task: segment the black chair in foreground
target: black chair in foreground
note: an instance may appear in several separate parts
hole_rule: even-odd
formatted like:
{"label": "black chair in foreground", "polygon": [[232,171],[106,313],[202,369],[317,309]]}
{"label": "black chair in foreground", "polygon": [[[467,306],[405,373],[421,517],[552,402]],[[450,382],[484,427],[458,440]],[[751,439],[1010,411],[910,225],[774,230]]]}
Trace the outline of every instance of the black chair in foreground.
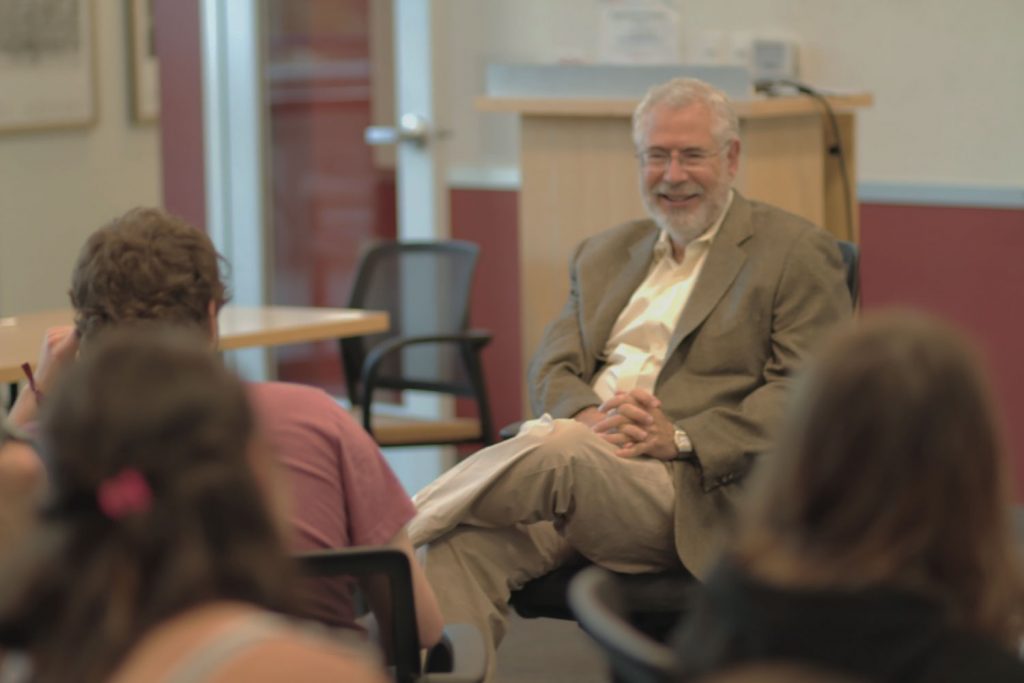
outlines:
{"label": "black chair in foreground", "polygon": [[427,652],[425,665],[421,665],[421,655],[418,635],[410,565],[407,556],[399,550],[388,548],[353,547],[342,549],[310,552],[295,556],[304,574],[314,577],[338,577],[367,578],[373,576],[383,576],[387,578],[391,598],[390,633],[381,633],[382,641],[389,644],[396,683],[478,683],[483,680],[486,670],[486,653],[481,635],[477,629],[467,624],[450,624],[445,627],[442,641]]}
{"label": "black chair in foreground", "polygon": [[[388,311],[391,328],[385,333],[338,340],[348,392],[354,413],[365,429],[382,446],[402,446],[493,442],[493,430],[480,355],[493,336],[487,331],[468,329],[470,293],[479,247],[471,242],[455,241],[408,243],[390,242],[373,245],[362,257],[349,303],[349,307]],[[412,418],[387,413],[373,400],[376,390],[414,390],[474,399],[477,418],[459,417],[438,420]]]}
{"label": "black chair in foreground", "polygon": [[670,648],[634,628],[629,620],[633,599],[628,586],[623,585],[614,575],[598,567],[590,566],[578,573],[570,584],[569,603],[579,624],[600,647],[608,659],[614,680],[632,683],[670,683],[678,678],[675,657]]}
{"label": "black chair in foreground", "polygon": [[[634,628],[652,638],[664,640],[683,615],[691,588],[696,580],[684,567],[677,570],[634,574],[607,572],[630,596],[629,620]],[[510,604],[520,617],[527,618],[550,618],[572,620],[577,616],[569,601],[571,583],[581,573],[593,567],[587,560],[580,558],[528,583],[512,593]]]}

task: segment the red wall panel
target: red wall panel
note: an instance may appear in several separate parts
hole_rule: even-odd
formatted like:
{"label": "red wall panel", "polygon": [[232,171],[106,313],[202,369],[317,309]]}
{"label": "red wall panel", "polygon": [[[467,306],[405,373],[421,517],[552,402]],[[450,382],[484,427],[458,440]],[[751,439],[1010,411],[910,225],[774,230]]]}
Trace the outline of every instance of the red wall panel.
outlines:
{"label": "red wall panel", "polygon": [[161,104],[160,127],[164,208],[194,225],[206,228],[203,119],[199,0],[154,0],[154,19],[156,48],[160,64],[160,100]]}
{"label": "red wall panel", "polygon": [[1017,499],[1024,502],[1024,317],[1021,312],[1024,295],[1024,210],[862,204],[861,209],[861,263],[862,303],[864,311],[890,307],[911,307],[933,313],[958,325],[978,343],[990,372],[1014,467]]}
{"label": "red wall panel", "polygon": [[472,292],[470,319],[472,326],[490,330],[495,337],[484,352],[484,370],[496,430],[509,423],[523,418],[521,409],[523,402],[521,391],[525,369],[522,365],[520,355],[519,261],[517,192],[490,190],[456,189],[451,192],[451,234],[453,238],[471,241],[480,245],[481,251]]}

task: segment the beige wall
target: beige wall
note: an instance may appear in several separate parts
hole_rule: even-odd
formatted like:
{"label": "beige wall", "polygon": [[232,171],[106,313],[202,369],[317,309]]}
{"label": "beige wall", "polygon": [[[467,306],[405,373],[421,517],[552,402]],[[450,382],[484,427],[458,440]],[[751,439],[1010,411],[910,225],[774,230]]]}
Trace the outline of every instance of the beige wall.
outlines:
{"label": "beige wall", "polygon": [[[787,33],[801,42],[805,79],[820,86],[871,90],[877,104],[860,117],[859,180],[973,184],[1024,187],[1024,135],[1020,134],[1019,116],[1024,107],[1024,44],[1017,35],[1024,22],[1024,3],[1019,0],[867,0],[671,0],[680,11],[680,34],[683,51],[691,50],[704,31],[767,31]],[[132,205],[160,203],[159,143],[156,126],[131,123],[128,107],[124,3],[113,0],[95,0],[99,121],[91,129],[0,135],[0,316],[64,304],[68,272],[80,243],[93,228]],[[472,99],[483,91],[484,65],[490,61],[552,61],[562,57],[594,57],[600,0],[443,0],[448,30],[442,59],[448,78],[438,87],[451,108],[444,126],[453,129],[448,155],[454,166],[502,170],[516,167],[518,143],[513,115],[476,113]]]}
{"label": "beige wall", "polygon": [[[876,105],[860,115],[858,172],[860,180],[1024,186],[1024,136],[1019,119],[1024,108],[1024,44],[1019,35],[1024,22],[1024,2],[1016,0],[770,0],[666,0],[678,10],[681,49],[686,56],[694,53],[705,31],[763,32],[793,36],[800,44],[804,80],[819,87],[872,91]],[[461,30],[446,43],[453,130],[450,157],[455,165],[514,165],[518,162],[514,120],[511,114],[476,114],[471,99],[483,91],[483,65],[490,61],[551,62],[563,58],[596,59],[601,0],[447,0],[452,13],[477,30]]]}
{"label": "beige wall", "polygon": [[132,122],[129,113],[124,2],[101,0],[95,3],[96,71],[99,113],[97,125],[83,129],[11,134],[0,133],[0,316],[65,305],[69,274],[75,256],[84,238],[99,225],[134,205],[160,203],[159,133],[155,124],[140,125]]}

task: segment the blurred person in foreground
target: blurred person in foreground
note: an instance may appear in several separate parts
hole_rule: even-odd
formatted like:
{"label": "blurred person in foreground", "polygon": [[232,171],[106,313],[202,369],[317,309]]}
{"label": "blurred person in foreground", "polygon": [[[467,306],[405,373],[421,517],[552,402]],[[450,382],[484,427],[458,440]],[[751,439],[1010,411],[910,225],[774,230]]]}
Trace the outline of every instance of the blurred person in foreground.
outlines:
{"label": "blurred person in foreground", "polygon": [[5,557],[26,533],[30,532],[36,506],[41,498],[46,479],[42,464],[35,451],[30,435],[9,421],[0,409],[0,558]]}
{"label": "blurred person in foreground", "polygon": [[[416,511],[376,444],[326,392],[310,386],[277,382],[246,383],[245,387],[261,429],[281,464],[292,501],[288,542],[293,552],[356,546],[388,546],[404,551],[411,562],[420,645],[427,647],[439,641],[444,623],[432,590],[414,555],[404,527]],[[211,356],[218,339],[217,314],[228,298],[220,270],[222,260],[206,233],[158,209],[140,208],[129,211],[93,233],[81,249],[71,278],[70,299],[75,312],[75,328],[49,330],[44,342],[36,379],[39,391],[23,391],[13,411],[23,424],[32,420],[39,399],[74,360],[79,344],[84,348],[104,330],[135,324],[158,323],[196,331],[209,341]],[[357,629],[350,585],[346,579],[309,579],[309,589],[302,606],[303,614],[333,626]],[[370,579],[365,586],[373,612],[386,634],[390,602],[384,582]]]}
{"label": "blurred person in foreground", "polygon": [[834,338],[795,388],[788,422],[774,456],[762,464],[733,551],[707,582],[674,644],[687,678],[752,660],[795,660],[873,681],[1024,681],[1024,665],[1016,656],[1024,630],[1024,578],[1012,525],[1008,473],[988,389],[977,359],[960,335],[942,323],[914,312],[872,318]]}
{"label": "blurred person in foreground", "polygon": [[363,656],[302,633],[271,613],[289,609],[292,567],[280,540],[285,493],[277,482],[274,462],[255,425],[244,386],[210,352],[202,336],[171,330],[116,330],[90,345],[47,397],[39,431],[40,451],[50,469],[49,493],[31,537],[4,563],[0,583],[0,645],[27,653],[37,682],[234,681],[382,681],[382,676]]}

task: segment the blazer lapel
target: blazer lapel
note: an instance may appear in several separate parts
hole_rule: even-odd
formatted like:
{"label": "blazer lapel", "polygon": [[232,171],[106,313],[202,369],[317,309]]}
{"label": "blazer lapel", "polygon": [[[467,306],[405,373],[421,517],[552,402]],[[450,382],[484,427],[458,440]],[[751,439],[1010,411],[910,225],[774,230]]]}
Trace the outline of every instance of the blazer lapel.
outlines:
{"label": "blazer lapel", "polygon": [[[657,227],[650,223],[650,229],[630,247],[624,264],[618,274],[614,276],[597,303],[589,328],[590,350],[595,358],[599,357],[616,321],[632,295],[646,276],[653,256],[653,250],[659,234]],[[594,344],[600,345],[593,349]]]}
{"label": "blazer lapel", "polygon": [[732,203],[718,234],[713,241],[701,272],[668,345],[668,353],[672,353],[684,339],[696,329],[707,317],[733,282],[747,257],[739,245],[750,236],[750,204],[736,191]]}

